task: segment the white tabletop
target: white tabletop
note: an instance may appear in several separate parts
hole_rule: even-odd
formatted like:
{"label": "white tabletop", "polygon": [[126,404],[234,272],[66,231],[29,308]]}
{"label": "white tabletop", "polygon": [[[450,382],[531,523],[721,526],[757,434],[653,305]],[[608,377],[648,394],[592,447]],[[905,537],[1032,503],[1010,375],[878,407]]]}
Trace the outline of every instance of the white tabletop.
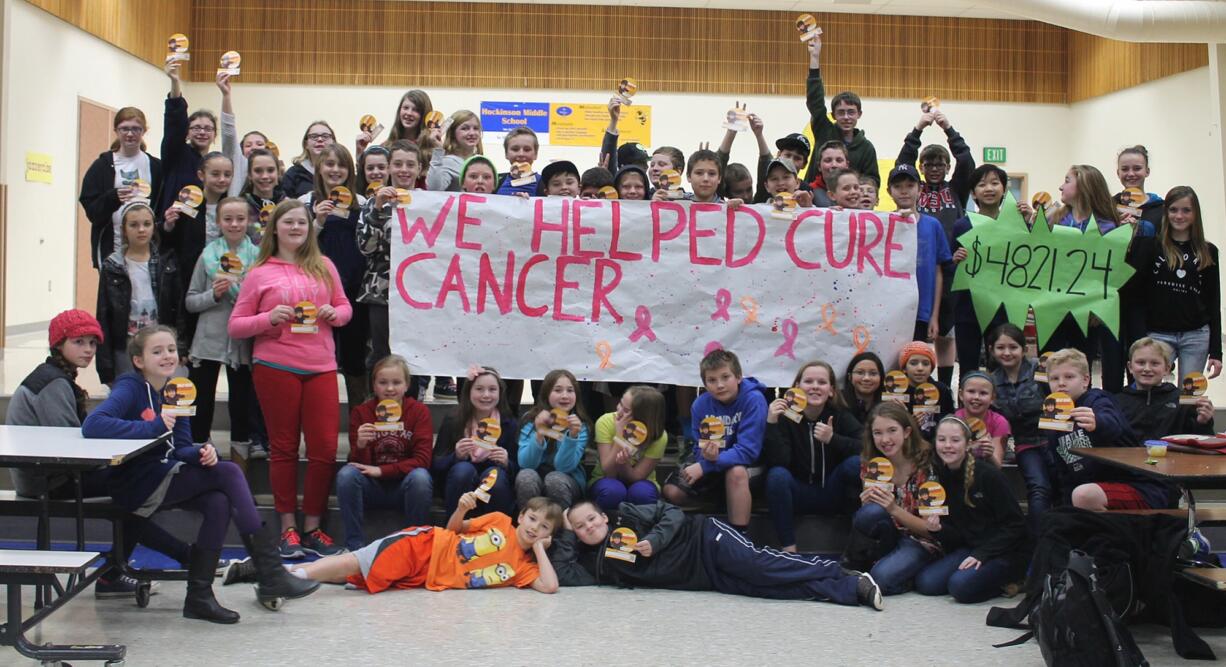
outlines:
{"label": "white tabletop", "polygon": [[85,439],[77,427],[56,427],[0,425],[0,466],[28,466],[33,465],[93,467],[97,466],[118,465],[165,440],[171,433],[156,439]]}
{"label": "white tabletop", "polygon": [[100,554],[95,552],[58,551],[40,550],[8,550],[0,549],[0,567],[9,572],[62,573],[77,572],[98,558]]}

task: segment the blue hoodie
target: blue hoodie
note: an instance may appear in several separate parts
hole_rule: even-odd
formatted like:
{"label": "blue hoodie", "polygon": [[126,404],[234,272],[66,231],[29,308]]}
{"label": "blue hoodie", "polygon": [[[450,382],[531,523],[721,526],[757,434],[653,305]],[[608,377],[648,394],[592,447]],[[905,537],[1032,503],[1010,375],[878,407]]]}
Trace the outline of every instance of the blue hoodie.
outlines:
{"label": "blue hoodie", "polygon": [[1070,496],[1076,486],[1088,483],[1125,483],[1135,488],[1153,509],[1167,508],[1170,504],[1170,489],[1161,482],[1075,454],[1076,449],[1092,447],[1136,447],[1140,444],[1127,419],[1110,395],[1102,390],[1091,388],[1074,401],[1075,407],[1088,407],[1093,410],[1097,425],[1093,433],[1077,427],[1069,433],[1050,432],[1048,436],[1048,448],[1051,453],[1049,475],[1055,481],[1066,503],[1071,503]]}
{"label": "blue hoodie", "polygon": [[696,442],[693,451],[705,474],[721,472],[735,466],[752,466],[757,462],[762,450],[766,423],[767,405],[763,392],[764,386],[753,377],[744,377],[739,384],[736,396],[729,405],[716,400],[711,393],[704,393],[695,400],[691,409],[691,416],[693,433],[699,433],[702,420],[708,416],[718,416],[725,425],[725,447],[714,463],[702,457],[701,449]]}
{"label": "blue hoodie", "polygon": [[[160,416],[162,405],[161,391],[152,387],[142,376],[135,372],[127,372],[116,379],[106,400],[87,416],[81,427],[84,438],[107,439],[154,439],[166,434],[166,428]],[[129,511],[136,512],[159,487],[166,476],[183,463],[199,465],[200,450],[192,444],[190,419],[181,417],[176,420],[173,438],[167,441],[165,447],[155,447],[113,469],[109,479],[110,492],[114,501]],[[141,512],[141,516],[149,516],[154,508],[148,508],[148,512]]]}

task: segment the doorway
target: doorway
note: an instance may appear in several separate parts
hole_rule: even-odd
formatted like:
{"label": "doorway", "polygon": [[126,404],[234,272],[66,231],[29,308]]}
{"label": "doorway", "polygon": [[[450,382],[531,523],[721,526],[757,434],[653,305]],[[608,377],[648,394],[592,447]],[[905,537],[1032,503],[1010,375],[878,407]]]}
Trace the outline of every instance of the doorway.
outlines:
{"label": "doorway", "polygon": [[[78,98],[77,194],[79,198],[81,184],[88,169],[99,155],[110,148],[112,133],[111,125],[116,110],[83,98]],[[75,288],[74,299],[75,307],[91,313],[95,313],[98,291],[98,271],[93,268],[91,257],[91,224],[82,207],[76,206],[75,258]]]}

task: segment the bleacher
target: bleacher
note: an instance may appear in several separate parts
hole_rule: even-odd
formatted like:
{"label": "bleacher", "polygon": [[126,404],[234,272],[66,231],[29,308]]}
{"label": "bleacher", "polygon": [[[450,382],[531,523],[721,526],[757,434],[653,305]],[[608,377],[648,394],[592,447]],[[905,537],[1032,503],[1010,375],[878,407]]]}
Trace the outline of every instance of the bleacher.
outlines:
{"label": "bleacher", "polygon": [[[271,525],[277,525],[266,459],[250,459],[244,446],[230,447],[228,410],[225,397],[220,397],[215,413],[213,439],[223,460],[233,460],[244,470],[261,515]],[[797,543],[802,552],[841,553],[850,527],[850,518],[803,515],[796,518]],[[1226,523],[1226,492],[1200,491],[1198,495],[1198,515],[1207,521],[1206,534],[1214,544],[1226,544],[1226,528],[1212,525]],[[763,494],[756,486],[750,532],[756,543],[777,545]],[[193,514],[180,511],[160,512],[154,520],[181,539],[193,541],[198,520]],[[402,528],[402,520],[396,512],[371,510],[366,514],[366,536],[371,538]],[[111,527],[101,514],[87,512],[86,535],[89,542],[110,541]],[[657,478],[661,483],[679,466],[680,446],[677,437],[671,437],[665,456],[657,466]],[[0,517],[0,531],[11,536],[34,535],[34,519],[22,517]],[[338,434],[337,467],[343,466],[348,458],[348,409],[341,391],[340,416],[341,429]],[[334,491],[330,496],[324,526],[334,538],[342,539],[344,534]],[[458,409],[455,399],[426,400],[436,430],[445,417]],[[1006,463],[1004,470],[1016,497],[1025,504],[1025,487],[1017,467]],[[52,521],[52,541],[69,542],[75,538],[70,520]],[[441,497],[441,486],[436,480],[432,520],[437,525],[445,524],[447,517]],[[16,500],[10,476],[0,473],[0,500]],[[306,467],[305,449],[301,449],[298,462],[298,488],[301,493]],[[53,502],[53,516],[71,517],[71,502],[63,501],[64,508]],[[696,505],[685,509],[722,515],[721,507]],[[231,526],[226,546],[241,546],[240,538]],[[584,462],[589,471],[595,459],[594,449],[590,449]],[[0,416],[7,410],[8,396],[0,396]],[[1216,421],[1226,425],[1226,409],[1220,409]],[[89,407],[94,408],[102,399],[92,398]]]}

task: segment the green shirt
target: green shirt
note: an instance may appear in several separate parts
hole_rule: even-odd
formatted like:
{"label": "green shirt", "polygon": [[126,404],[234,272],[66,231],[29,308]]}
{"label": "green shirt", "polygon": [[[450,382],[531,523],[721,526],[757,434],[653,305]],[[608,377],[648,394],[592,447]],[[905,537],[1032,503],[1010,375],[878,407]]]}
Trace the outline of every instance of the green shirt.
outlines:
{"label": "green shirt", "polygon": [[[638,449],[629,462],[629,466],[635,466],[644,458],[650,458],[658,461],[663,457],[667,444],[668,439],[666,431],[660,435],[655,441]],[[616,422],[615,413],[611,412],[603,415],[595,422],[595,441],[598,447],[601,443],[613,445],[616,432]],[[589,485],[605,476],[598,455]],[[654,468],[645,479],[658,486]]]}

